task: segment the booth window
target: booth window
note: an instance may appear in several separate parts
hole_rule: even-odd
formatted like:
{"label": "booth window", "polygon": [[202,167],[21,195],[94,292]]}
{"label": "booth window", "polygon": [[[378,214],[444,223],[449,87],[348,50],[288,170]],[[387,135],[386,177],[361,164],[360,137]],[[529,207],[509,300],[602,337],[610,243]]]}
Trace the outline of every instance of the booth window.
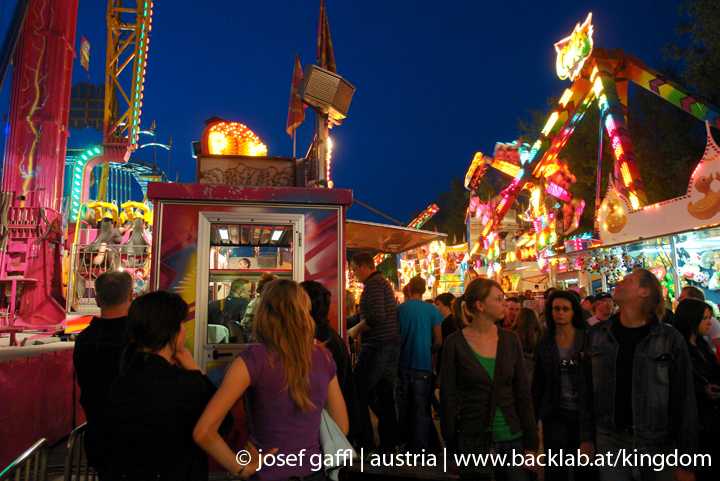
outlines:
{"label": "booth window", "polygon": [[270,272],[283,279],[293,279],[293,229],[291,225],[259,223],[255,224],[211,224],[210,235],[210,261],[207,315],[207,344],[240,343],[252,342],[252,321],[253,301],[257,296],[257,284],[263,273]]}

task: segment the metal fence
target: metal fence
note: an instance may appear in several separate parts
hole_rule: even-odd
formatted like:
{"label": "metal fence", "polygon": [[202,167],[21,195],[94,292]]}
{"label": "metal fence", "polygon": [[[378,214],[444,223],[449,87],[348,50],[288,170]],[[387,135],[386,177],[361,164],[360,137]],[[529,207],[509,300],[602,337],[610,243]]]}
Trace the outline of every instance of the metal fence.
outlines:
{"label": "metal fence", "polygon": [[95,314],[100,313],[95,301],[95,279],[106,271],[122,270],[130,274],[133,280],[133,288],[135,296],[145,293],[149,287],[150,263],[149,246],[129,245],[109,246],[104,253],[99,253],[95,244],[77,244],[72,247],[68,269],[68,276],[66,298],[67,302],[66,311],[73,314]]}

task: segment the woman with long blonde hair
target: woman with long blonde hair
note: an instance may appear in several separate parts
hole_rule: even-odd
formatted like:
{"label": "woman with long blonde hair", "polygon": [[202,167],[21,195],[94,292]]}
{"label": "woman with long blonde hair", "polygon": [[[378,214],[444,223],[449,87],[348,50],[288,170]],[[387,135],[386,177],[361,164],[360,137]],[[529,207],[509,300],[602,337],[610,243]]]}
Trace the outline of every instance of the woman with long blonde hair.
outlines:
{"label": "woman with long blonde hair", "polygon": [[[337,380],[335,363],[326,348],[313,344],[315,324],[310,314],[310,298],[295,281],[276,280],[265,286],[254,316],[254,336],[259,344],[249,346],[241,353],[228,370],[221,386],[206,408],[195,428],[193,435],[196,442],[231,473],[244,480],[250,476],[258,480],[298,478],[324,480],[324,471],[314,471],[310,461],[296,466],[263,465],[261,470],[257,453],[275,453],[285,459],[291,455],[304,456],[305,461],[315,454],[322,454],[319,441],[319,429],[322,409],[325,408],[345,434],[348,430],[348,419],[344,400]],[[250,464],[242,465],[217,431],[220,421],[242,395],[249,426],[248,450],[252,455]]]}
{"label": "woman with long blonde hair", "polygon": [[[479,277],[469,283],[463,295],[453,303],[460,329],[449,335],[443,345],[441,373],[441,429],[449,455],[487,455],[492,451],[513,458],[517,455],[522,455],[528,469],[535,470],[534,460],[539,446],[538,432],[534,414],[521,343],[515,333],[498,327],[495,323],[506,316],[507,304],[503,290],[496,281]],[[469,464],[458,466],[461,480],[528,480],[528,474],[522,466],[493,466]]]}

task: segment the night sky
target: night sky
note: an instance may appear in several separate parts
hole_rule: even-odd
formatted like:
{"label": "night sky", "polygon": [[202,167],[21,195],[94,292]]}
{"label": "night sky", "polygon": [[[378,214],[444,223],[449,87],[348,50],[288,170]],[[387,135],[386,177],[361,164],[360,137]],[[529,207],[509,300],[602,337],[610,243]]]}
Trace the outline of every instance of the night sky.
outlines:
{"label": "night sky", "polygon": [[[325,0],[338,73],[357,88],[344,123],[330,131],[334,146],[331,176],[336,188],[353,189],[355,198],[404,223],[435,200],[438,193],[449,188],[452,179],[465,173],[476,151],[491,153],[497,141],[509,142],[517,137],[517,120],[528,109],[547,109],[546,98],[559,95],[572,84],[556,77],[554,43],[569,35],[576,23],[581,23],[592,11],[595,47],[620,48],[656,69],[664,64],[662,46],[679,40],[674,31],[681,21],[678,1],[660,0],[553,2],[522,1],[446,0],[371,0],[357,1]],[[295,52],[303,65],[316,62],[319,0],[186,0],[179,2],[156,0],[155,5],[140,128],[148,130],[154,118],[158,142],[167,144],[172,136],[169,177],[184,182],[195,182],[195,161],[191,156],[191,141],[199,141],[207,119],[213,116],[246,124],[267,146],[269,156],[292,156],[292,140],[285,130]],[[81,34],[91,42],[90,83],[104,83],[107,3],[103,0],[80,0],[75,49],[79,51]],[[68,148],[87,148],[101,141],[101,134],[91,129],[71,131]],[[312,138],[313,110],[306,109],[306,122],[298,128],[297,157],[304,157]],[[388,221],[356,204],[347,212],[350,218],[384,223]],[[0,98],[0,111],[7,114],[10,83],[9,75]],[[4,6],[3,37],[15,4],[10,0]],[[154,162],[153,148],[143,148],[132,157]],[[73,83],[87,79],[77,57],[74,66]],[[167,171],[168,152],[157,149],[157,164]],[[153,141],[150,136],[141,136],[140,144]]]}

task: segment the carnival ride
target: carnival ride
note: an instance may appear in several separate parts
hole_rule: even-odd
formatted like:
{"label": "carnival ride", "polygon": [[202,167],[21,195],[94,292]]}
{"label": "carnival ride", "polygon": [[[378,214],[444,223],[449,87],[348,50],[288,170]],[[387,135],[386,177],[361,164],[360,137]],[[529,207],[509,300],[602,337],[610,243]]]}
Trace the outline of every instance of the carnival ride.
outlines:
{"label": "carnival ride", "polygon": [[[43,331],[47,334],[59,332],[65,328],[66,301],[63,286],[62,258],[63,236],[73,240],[78,229],[65,229],[67,219],[75,220],[88,200],[93,166],[105,163],[104,174],[100,176],[98,197],[100,201],[118,200],[107,195],[113,164],[125,164],[137,146],[142,103],[148,39],[151,30],[152,2],[140,0],[131,6],[121,0],[109,0],[107,13],[108,29],[104,115],[103,145],[79,155],[72,163],[72,180],[67,211],[62,208],[72,68],[78,0],[29,0],[18,2],[5,43],[11,46],[3,49],[3,67],[14,57],[10,110],[2,180],[0,248],[0,280],[5,294],[0,299],[2,317],[0,330],[14,334],[25,330]],[[132,86],[127,92],[123,84]]]}
{"label": "carnival ride", "polygon": [[[474,196],[468,209],[481,223],[482,229],[471,250],[472,255],[484,250],[492,252],[497,240],[498,228],[504,217],[524,189],[530,191],[531,211],[527,213],[535,234],[521,240],[520,249],[512,256],[531,258],[537,257],[541,267],[547,269],[549,256],[555,255],[552,247],[562,245],[564,238],[577,228],[585,203],[582,199],[575,199],[568,189],[575,180],[566,163],[560,159],[561,150],[592,102],[596,100],[601,113],[602,126],[611,140],[614,157],[614,172],[610,175],[612,198],[608,196],[603,204],[596,200],[595,222],[598,230],[622,230],[621,219],[630,212],[638,212],[646,208],[648,202],[627,125],[628,82],[635,83],[712,126],[720,129],[720,109],[706,103],[686,89],[647,66],[635,57],[617,49],[609,52],[601,47],[593,48],[591,13],[583,24],[578,24],[572,34],[556,44],[558,77],[573,80],[573,85],[564,92],[557,106],[548,119],[539,137],[534,144],[514,144],[510,160],[503,149],[493,157],[477,153],[466,176],[466,187],[474,192],[488,167],[492,167],[510,176],[512,180],[496,199],[484,204]],[[571,240],[570,249],[578,250],[597,245],[597,241],[586,237]],[[700,192],[710,185],[710,181],[694,186]],[[700,208],[709,202],[700,200]]]}

